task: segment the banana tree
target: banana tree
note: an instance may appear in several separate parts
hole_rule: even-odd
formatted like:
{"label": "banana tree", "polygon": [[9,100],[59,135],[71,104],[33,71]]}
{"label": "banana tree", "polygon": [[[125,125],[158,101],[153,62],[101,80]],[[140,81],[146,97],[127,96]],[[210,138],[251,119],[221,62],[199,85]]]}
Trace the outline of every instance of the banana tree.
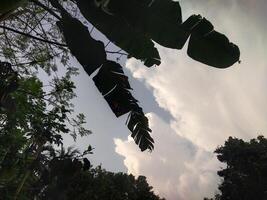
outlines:
{"label": "banana tree", "polygon": [[[29,5],[36,5],[49,15],[53,16],[56,21],[56,25],[62,34],[65,43],[62,47],[67,47],[72,54],[82,66],[89,76],[98,69],[100,70],[93,78],[94,83],[109,105],[111,109],[117,117],[129,113],[127,125],[132,134],[131,135],[142,151],[147,150],[153,150],[154,146],[154,141],[150,135],[150,131],[148,120],[138,103],[131,93],[131,88],[127,77],[124,73],[121,65],[117,62],[108,60],[103,42],[97,40],[92,37],[86,25],[82,23],[80,17],[74,17],[74,14],[80,14],[91,24],[106,36],[109,40],[127,53],[128,57],[133,57],[142,61],[146,67],[150,67],[156,65],[160,65],[161,61],[159,53],[154,44],[155,43],[168,48],[177,49],[182,49],[189,38],[187,55],[197,61],[218,68],[226,68],[231,66],[239,60],[240,54],[239,48],[235,44],[231,43],[225,35],[214,30],[213,25],[206,19],[199,15],[193,15],[184,21],[182,19],[182,12],[179,2],[170,0],[64,0],[31,0]],[[75,13],[71,12],[70,6],[78,11]],[[9,28],[9,30],[24,34],[22,31],[13,30]],[[49,44],[59,45],[59,43],[51,42]],[[48,41],[39,38],[40,42]],[[38,39],[36,36],[31,38]]]}

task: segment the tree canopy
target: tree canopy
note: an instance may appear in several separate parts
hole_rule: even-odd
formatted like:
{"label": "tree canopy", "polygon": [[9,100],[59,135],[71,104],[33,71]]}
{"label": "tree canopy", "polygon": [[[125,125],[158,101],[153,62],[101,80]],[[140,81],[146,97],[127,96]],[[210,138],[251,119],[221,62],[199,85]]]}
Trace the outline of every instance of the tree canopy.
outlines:
{"label": "tree canopy", "polygon": [[217,200],[265,200],[267,196],[267,139],[262,136],[258,136],[257,138],[246,142],[241,139],[231,137],[226,141],[224,145],[216,149],[215,154],[216,152],[218,160],[226,164],[226,167],[218,172],[218,175],[222,178],[222,182],[219,186],[220,194],[217,194],[215,198]]}
{"label": "tree canopy", "polygon": [[[67,70],[74,70],[69,61],[69,51],[75,57],[89,76],[98,69],[100,69],[93,79],[97,87],[117,117],[129,113],[127,124],[133,138],[142,151],[154,149],[154,141],[150,135],[151,130],[147,119],[137,100],[132,96],[128,79],[119,63],[107,59],[107,54],[125,55],[141,60],[148,67],[161,64],[160,55],[153,42],[155,42],[165,47],[175,49],[181,49],[189,37],[188,55],[195,60],[217,68],[227,68],[239,60],[240,53],[238,47],[229,41],[226,36],[214,30],[213,25],[206,19],[199,15],[193,15],[183,22],[180,4],[171,0],[53,0],[12,0],[10,4],[5,0],[0,3],[1,22],[0,26],[1,30],[0,38],[1,52],[1,58],[17,67],[19,71],[29,72],[29,66],[44,69],[49,73],[57,68],[59,62],[68,67]],[[106,51],[104,43],[92,37],[87,23],[92,25],[105,35],[112,42],[121,49],[115,52]]]}

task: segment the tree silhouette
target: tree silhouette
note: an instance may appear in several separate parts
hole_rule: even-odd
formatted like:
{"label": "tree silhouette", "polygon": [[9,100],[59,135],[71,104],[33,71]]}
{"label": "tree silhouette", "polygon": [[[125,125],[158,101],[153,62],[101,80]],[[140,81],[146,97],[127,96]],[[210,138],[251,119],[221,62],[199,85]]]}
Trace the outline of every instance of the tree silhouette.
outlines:
{"label": "tree silhouette", "polygon": [[[74,85],[70,80],[70,73],[60,78],[55,78],[51,80],[49,87],[44,87],[43,83],[33,74],[30,75],[16,72],[9,63],[0,63],[1,68],[1,90],[0,97],[1,101],[0,108],[0,200],[19,199],[33,199],[32,190],[35,190],[34,183],[40,179],[40,174],[47,163],[56,154],[50,155],[46,155],[48,151],[53,153],[55,146],[62,146],[62,134],[71,134],[74,138],[78,135],[89,135],[91,132],[83,127],[84,122],[84,117],[81,113],[76,117],[73,116],[73,107],[69,102],[75,95],[73,91]],[[74,155],[67,151],[68,152],[63,154],[70,157]],[[92,148],[87,151],[90,152]]]}
{"label": "tree silhouette", "polygon": [[[127,53],[128,57],[133,57],[142,61],[146,67],[161,64],[159,52],[154,46],[154,42],[168,48],[181,49],[189,37],[188,55],[195,60],[217,68],[227,68],[239,60],[240,53],[238,47],[229,41],[226,36],[214,30],[213,25],[206,19],[198,15],[193,15],[183,22],[180,4],[171,0],[65,0],[30,0],[27,6],[19,12],[10,15],[1,27],[4,31],[4,44],[10,46],[3,48],[3,56],[12,63],[18,64],[18,55],[22,56],[24,63],[31,65],[39,65],[43,64],[50,69],[48,60],[61,54],[62,63],[66,65],[67,49],[71,52],[89,75],[100,68],[99,72],[93,79],[97,87],[117,117],[129,113],[127,124],[133,138],[142,151],[154,149],[154,142],[151,136],[148,120],[138,102],[130,93],[131,87],[119,63],[108,60],[106,54],[111,52],[105,51],[105,45],[92,37],[88,28],[80,19],[84,18],[101,32],[113,43]],[[18,37],[24,42],[9,41]],[[47,43],[45,48],[36,43]],[[54,28],[56,23],[62,35]],[[13,32],[12,36],[7,36],[6,31]],[[63,34],[65,42],[59,42]],[[118,50],[117,54],[125,55]],[[1,7],[7,1],[3,1]],[[21,36],[13,36],[17,33]],[[38,54],[32,50],[37,50]],[[4,10],[13,10],[13,8]]]}
{"label": "tree silhouette", "polygon": [[262,136],[258,136],[257,139],[253,139],[248,142],[246,142],[241,139],[231,137],[226,141],[224,145],[216,149],[215,154],[216,152],[218,160],[226,164],[226,168],[218,171],[218,175],[223,178],[222,182],[219,186],[220,194],[216,195],[215,200],[263,200],[267,199],[267,139]]}
{"label": "tree silhouette", "polygon": [[163,200],[152,191],[152,187],[149,186],[144,176],[140,176],[136,178],[134,176],[123,173],[117,173],[109,172],[101,168],[100,166],[93,168],[87,158],[83,158],[76,152],[72,152],[68,154],[64,154],[64,152],[60,152],[60,157],[56,154],[52,159],[51,157],[45,168],[40,172],[42,176],[30,186],[36,188],[32,195],[41,200],[52,199],[73,200],[71,199],[80,200],[88,199],[95,200],[99,200],[97,199],[106,200],[112,199],[121,200],[134,200],[138,199],[155,200]]}

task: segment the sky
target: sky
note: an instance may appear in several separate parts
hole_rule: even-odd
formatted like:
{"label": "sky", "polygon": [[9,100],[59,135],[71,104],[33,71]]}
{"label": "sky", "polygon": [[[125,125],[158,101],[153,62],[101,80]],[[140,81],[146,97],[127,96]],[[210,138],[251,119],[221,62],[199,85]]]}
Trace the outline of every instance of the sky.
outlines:
{"label": "sky", "polygon": [[[125,124],[127,115],[117,119],[110,109],[90,78],[83,72],[76,78],[78,98],[74,100],[77,112],[83,112],[87,118],[87,127],[94,132],[91,136],[78,139],[75,145],[83,149],[90,144],[95,148],[94,153],[90,158],[95,165],[100,164],[108,170],[116,172],[121,171],[137,175],[145,175],[150,185],[154,187],[155,192],[168,200],[195,200],[213,196],[220,181],[215,172],[224,166],[216,160],[216,156],[213,152],[218,146],[223,145],[228,136],[233,136],[247,140],[254,138],[261,134],[267,136],[267,89],[267,63],[265,59],[267,52],[267,26],[265,21],[267,17],[267,4],[266,0],[180,0],[184,21],[192,14],[200,14],[212,22],[216,30],[227,35],[233,43],[238,44],[241,52],[241,64],[236,64],[227,69],[216,69],[195,61],[186,55],[187,43],[181,51],[163,48],[158,45],[162,60],[162,64],[155,68],[147,68],[140,62],[134,59],[122,59],[121,63],[125,66],[125,73],[129,76],[130,82],[134,90],[133,94],[139,101],[149,119],[155,141],[155,149],[152,153],[140,151],[131,138],[127,137],[130,133]],[[107,48],[114,49],[110,44]],[[74,143],[67,139],[67,143]]]}

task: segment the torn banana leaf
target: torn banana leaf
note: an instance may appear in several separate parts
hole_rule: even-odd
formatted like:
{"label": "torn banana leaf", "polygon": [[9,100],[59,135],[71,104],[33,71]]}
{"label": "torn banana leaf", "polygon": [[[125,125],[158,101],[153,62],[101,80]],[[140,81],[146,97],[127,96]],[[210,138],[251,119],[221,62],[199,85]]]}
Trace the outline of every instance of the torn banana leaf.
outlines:
{"label": "torn banana leaf", "polygon": [[154,44],[149,37],[142,33],[136,30],[131,26],[122,18],[115,15],[111,15],[101,8],[97,7],[94,0],[77,0],[77,5],[84,17],[91,23],[100,31],[112,42],[125,51],[130,55],[128,56],[134,57],[143,61],[146,66],[150,67],[154,65],[158,65],[161,63],[159,54],[157,50],[154,46]]}
{"label": "torn banana leaf", "polygon": [[117,117],[119,117],[131,111],[136,105],[137,101],[127,89],[122,88],[118,86],[116,86],[112,91],[105,96],[104,97],[105,99],[108,103],[113,112],[116,116]]}
{"label": "torn banana leaf", "polygon": [[238,47],[234,44],[229,42],[228,38],[224,35],[214,30],[212,24],[208,20],[204,19],[192,30],[192,33],[190,37],[187,54],[193,59],[208,65],[218,68],[225,68],[229,67],[239,60],[240,56],[240,52]]}
{"label": "torn banana leaf", "polygon": [[153,140],[150,134],[151,130],[149,129],[148,120],[145,116],[142,110],[138,105],[136,100],[129,91],[131,88],[127,76],[124,75],[122,68],[119,64],[113,61],[106,61],[99,70],[97,74],[93,79],[97,88],[102,94],[112,110],[114,114],[118,117],[125,114],[130,112],[127,122],[127,126],[132,133],[131,135],[139,146],[142,152],[147,149],[153,150]]}
{"label": "torn banana leaf", "polygon": [[97,88],[101,92],[105,99],[108,103],[114,114],[118,117],[127,113],[131,111],[136,106],[137,100],[133,97],[129,91],[129,89],[131,89],[130,85],[128,81],[128,77],[124,75],[121,65],[113,61],[106,61],[102,66],[95,77],[93,79]]}
{"label": "torn banana leaf", "polygon": [[129,129],[132,133],[131,135],[133,138],[136,144],[140,146],[141,151],[148,149],[151,151],[152,151],[154,147],[153,142],[154,144],[154,141],[150,134],[151,130],[149,127],[148,120],[146,116],[144,114],[141,108],[136,109],[138,110],[133,110],[129,115],[127,125]]}
{"label": "torn banana leaf", "polygon": [[182,14],[180,5],[178,1],[166,0],[135,0],[139,3],[144,5],[142,6],[148,7],[148,8],[152,13],[163,16],[166,20],[172,21],[172,23],[176,23],[181,24],[182,22]]}
{"label": "torn banana leaf", "polygon": [[62,19],[56,23],[59,27],[63,34],[69,49],[83,67],[86,72],[90,75],[105,62],[106,58],[106,54],[105,50],[104,45],[101,41],[97,41],[91,37],[90,33],[87,27],[82,24],[79,20],[72,17],[66,14],[62,14]]}
{"label": "torn banana leaf", "polygon": [[147,35],[153,40],[163,46],[170,48],[181,49],[184,45],[190,33],[185,30],[181,28],[180,22],[182,21],[181,10],[180,6],[178,2],[173,2],[168,0],[164,1],[163,0],[153,1],[148,4],[139,0],[110,0],[107,8],[112,14],[125,19],[134,29]]}
{"label": "torn banana leaf", "polygon": [[94,82],[98,89],[102,94],[103,95],[105,95],[117,86],[119,86],[122,88],[128,89],[132,89],[130,86],[127,75],[125,76],[121,66],[117,63],[112,61],[106,61],[103,65],[98,72],[98,73],[93,79]]}
{"label": "torn banana leaf", "polygon": [[[172,48],[181,49],[189,36],[191,34],[188,51],[188,55],[194,59],[205,64],[218,68],[225,68],[230,66],[239,60],[240,54],[239,48],[234,44],[229,42],[228,38],[224,35],[213,30],[212,24],[198,15],[194,15],[192,16],[182,24],[170,20],[171,17],[175,19],[175,12],[165,13],[165,10],[171,10],[172,6],[174,11],[176,7],[178,19],[182,18],[178,8],[178,3],[176,6],[168,1],[158,0],[151,1],[131,0],[126,1],[122,0],[110,0],[108,7],[111,13],[125,18],[130,25],[141,32],[145,33],[155,41],[165,47]],[[212,30],[210,30],[211,26]]]}

